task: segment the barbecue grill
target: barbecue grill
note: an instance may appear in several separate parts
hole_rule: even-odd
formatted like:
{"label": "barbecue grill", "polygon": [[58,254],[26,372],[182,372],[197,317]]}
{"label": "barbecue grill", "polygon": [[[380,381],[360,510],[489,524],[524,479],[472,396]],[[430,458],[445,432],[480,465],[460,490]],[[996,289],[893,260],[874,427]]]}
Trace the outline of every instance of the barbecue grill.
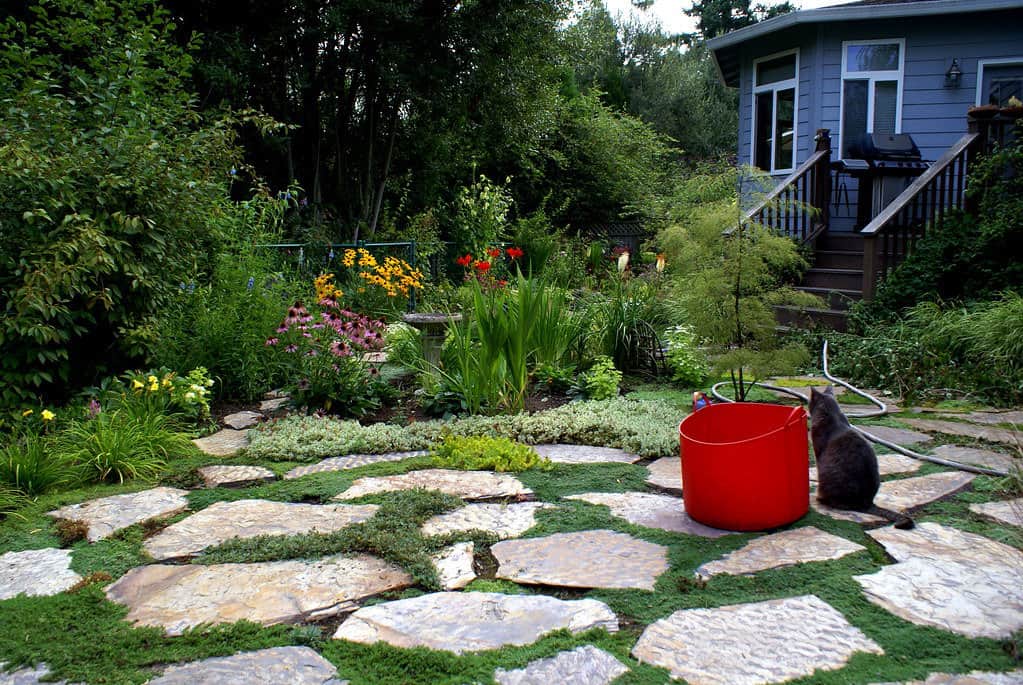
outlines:
{"label": "barbecue grill", "polygon": [[837,162],[838,169],[847,173],[858,180],[858,193],[856,230],[864,227],[912,183],[913,179],[920,175],[930,166],[930,162],[923,161],[919,150],[911,136],[907,134],[866,133],[856,139],[850,147],[849,158]]}

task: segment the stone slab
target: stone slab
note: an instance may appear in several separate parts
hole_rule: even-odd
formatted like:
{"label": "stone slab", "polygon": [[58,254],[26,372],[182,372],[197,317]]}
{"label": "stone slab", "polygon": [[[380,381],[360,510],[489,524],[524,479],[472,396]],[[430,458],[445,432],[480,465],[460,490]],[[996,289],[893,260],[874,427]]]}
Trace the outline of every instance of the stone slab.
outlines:
{"label": "stone slab", "polygon": [[466,471],[442,469],[425,469],[392,476],[359,478],[347,490],[334,497],[335,500],[349,500],[366,495],[386,492],[418,489],[435,490],[467,500],[526,499],[533,495],[533,491],[527,488],[515,477],[507,474],[484,471]]}
{"label": "stone slab", "polygon": [[267,625],[316,620],[355,609],[362,600],[387,591],[400,589],[413,584],[412,578],[399,568],[369,555],[335,556],[313,561],[292,560],[275,562],[207,565],[149,565],[133,569],[107,588],[106,595],[111,601],[130,607],[126,619],[134,624],[161,627],[170,635],[178,635],[187,629],[203,623],[219,624],[247,620]]}
{"label": "stone slab", "polygon": [[875,683],[871,685],[1023,685],[1023,669],[1002,673],[974,671],[968,674],[952,674],[940,673],[930,674],[926,680],[917,680],[900,683]]}
{"label": "stone slab", "polygon": [[248,465],[212,465],[203,467],[197,470],[207,488],[224,487],[246,487],[256,484],[275,480],[276,476],[272,470],[264,467]]}
{"label": "stone slab", "polygon": [[188,506],[187,491],[168,487],[158,487],[152,489],[121,495],[112,496],[63,507],[47,514],[56,518],[83,522],[88,525],[87,539],[92,542],[108,537],[119,530],[152,518],[159,518],[171,516],[185,510]]}
{"label": "stone slab", "polygon": [[264,416],[260,412],[250,411],[241,411],[223,417],[222,422],[226,427],[236,430],[245,430],[254,427],[264,420]]}
{"label": "stone slab", "polygon": [[973,474],[957,471],[949,471],[932,474],[882,482],[874,501],[876,506],[897,511],[904,511],[925,505],[954,493],[968,486],[976,476]]}
{"label": "stone slab", "polygon": [[969,505],[970,510],[978,514],[992,518],[1006,524],[1021,527],[1023,527],[1023,497],[1012,500]]}
{"label": "stone slab", "polygon": [[249,499],[230,502],[218,502],[170,526],[144,542],[144,549],[156,560],[182,559],[197,555],[207,548],[221,544],[233,538],[249,538],[261,535],[297,535],[315,532],[330,533],[371,518],[379,507],[375,505],[322,505]]}
{"label": "stone slab", "polygon": [[929,432],[942,433],[1016,446],[1023,443],[1023,432],[1006,429],[963,422],[931,419],[915,419],[901,419],[916,428]]}
{"label": "stone slab", "polygon": [[259,407],[259,411],[264,414],[272,414],[284,410],[290,404],[290,397],[278,397],[261,401]]}
{"label": "stone slab", "polygon": [[[879,475],[884,476],[905,473],[915,472],[921,467],[922,462],[913,458],[898,454],[886,453],[876,454],[879,468]],[[810,478],[811,482],[817,482],[817,469],[815,466],[810,468]]]}
{"label": "stone slab", "polygon": [[288,646],[271,648],[224,657],[219,657],[168,667],[161,676],[148,681],[147,685],[343,685],[348,682],[337,680],[337,668],[311,648],[303,646]]}
{"label": "stone slab", "polygon": [[355,454],[324,459],[314,464],[307,465],[294,468],[284,474],[283,479],[292,479],[315,473],[330,472],[346,470],[377,463],[398,461],[428,454],[428,451],[408,451],[404,452],[389,453],[369,455],[365,454]]}
{"label": "stone slab", "polygon": [[640,455],[633,454],[620,449],[604,447],[562,444],[541,444],[533,447],[540,456],[546,458],[555,463],[572,464],[615,463],[635,463],[641,459]]}
{"label": "stone slab", "polygon": [[474,542],[460,542],[439,551],[431,556],[431,560],[436,569],[443,590],[455,590],[463,588],[477,578],[473,568],[474,554]]}
{"label": "stone slab", "polygon": [[5,553],[0,556],[0,601],[23,594],[27,596],[49,596],[65,591],[80,581],[82,577],[70,569],[71,551],[64,549],[48,548]]}
{"label": "stone slab", "polygon": [[681,458],[677,457],[663,457],[647,465],[649,475],[646,480],[647,484],[674,495],[682,496]]}
{"label": "stone slab", "polygon": [[[0,662],[0,685],[38,685],[44,682],[43,679],[50,675],[49,667],[44,663],[39,664],[33,667],[27,667],[8,672],[4,671],[6,664],[5,662]],[[47,685],[66,685],[66,680],[54,681],[46,680]]]}
{"label": "stone slab", "polygon": [[660,494],[635,492],[623,493],[584,493],[565,497],[565,499],[586,501],[591,504],[607,506],[615,517],[622,518],[635,525],[710,538],[715,538],[731,534],[732,531],[718,529],[707,526],[694,520],[686,513],[683,500],[673,496]]}
{"label": "stone slab", "polygon": [[[878,438],[895,444],[904,446],[924,443],[932,441],[932,437],[923,433],[902,428],[897,428],[886,426],[859,424],[856,427]],[[907,424],[911,421],[906,420]]]}
{"label": "stone slab", "polygon": [[972,422],[988,425],[1006,424],[1007,425],[1019,425],[1023,424],[1023,410],[1010,410],[1008,411],[978,411],[957,415],[958,418]]}
{"label": "stone slab", "polygon": [[1015,466],[1023,466],[1023,460],[1008,454],[983,449],[963,447],[954,445],[942,445],[931,450],[934,455],[948,460],[999,470],[1008,473]]}
{"label": "stone slab", "polygon": [[1023,627],[1023,551],[988,538],[931,522],[925,522],[908,531],[887,527],[868,532],[898,563],[883,568],[875,574],[855,576],[870,601],[910,622],[939,628],[970,637],[1004,638]]}
{"label": "stone slab", "polygon": [[722,558],[702,565],[696,571],[697,577],[708,578],[717,574],[740,575],[750,575],[764,570],[784,567],[802,563],[832,560],[867,548],[838,536],[827,533],[811,526],[788,530],[756,538],[742,548],[727,554]]}
{"label": "stone slab", "polygon": [[630,670],[612,655],[591,645],[584,645],[573,650],[560,652],[553,657],[532,661],[525,668],[512,670],[496,669],[493,679],[500,685],[607,685],[619,676]]}
{"label": "stone slab", "polygon": [[249,446],[249,440],[247,436],[247,432],[228,428],[224,428],[216,433],[205,437],[193,440],[194,444],[203,452],[212,456],[225,457],[231,456]]}
{"label": "stone slab", "polygon": [[441,592],[364,607],[352,614],[338,629],[333,638],[371,644],[383,641],[400,648],[424,647],[461,653],[530,644],[551,631],[562,629],[577,633],[596,628],[614,632],[618,631],[618,620],[606,604],[593,599],[563,600],[543,595],[514,595],[478,592]]}
{"label": "stone slab", "polygon": [[842,668],[853,654],[861,652],[883,655],[882,648],[848,622],[842,614],[814,595],[796,597],[707,609],[681,610],[648,626],[632,650],[632,655],[640,661],[669,669],[674,678],[685,678],[690,685],[756,685],[781,682],[810,675],[819,670],[836,670]]}
{"label": "stone slab", "polygon": [[423,524],[422,531],[424,535],[441,535],[466,532],[472,530],[481,530],[495,534],[500,539],[517,537],[536,525],[535,513],[541,509],[554,508],[551,504],[540,502],[520,502],[516,503],[473,503],[443,514],[437,515],[429,519]]}
{"label": "stone slab", "polygon": [[819,513],[835,519],[857,523],[861,525],[870,526],[887,523],[887,519],[877,515],[861,512],[836,509],[819,503],[816,498],[812,496],[810,506]]}
{"label": "stone slab", "polygon": [[501,541],[492,546],[491,551],[499,564],[496,577],[520,583],[583,588],[640,589],[653,590],[657,577],[668,569],[667,548],[620,533],[605,530],[553,534],[545,537]]}

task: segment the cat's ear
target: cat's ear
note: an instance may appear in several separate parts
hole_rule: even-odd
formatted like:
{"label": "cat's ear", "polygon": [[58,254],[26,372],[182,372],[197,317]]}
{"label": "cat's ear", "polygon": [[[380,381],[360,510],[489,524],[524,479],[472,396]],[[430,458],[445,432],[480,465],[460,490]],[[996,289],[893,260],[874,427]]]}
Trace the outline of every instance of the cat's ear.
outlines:
{"label": "cat's ear", "polygon": [[824,390],[824,394],[828,395],[833,397],[834,395],[833,390],[833,386],[832,385],[828,385]]}
{"label": "cat's ear", "polygon": [[814,403],[821,394],[814,387],[810,387],[810,403]]}

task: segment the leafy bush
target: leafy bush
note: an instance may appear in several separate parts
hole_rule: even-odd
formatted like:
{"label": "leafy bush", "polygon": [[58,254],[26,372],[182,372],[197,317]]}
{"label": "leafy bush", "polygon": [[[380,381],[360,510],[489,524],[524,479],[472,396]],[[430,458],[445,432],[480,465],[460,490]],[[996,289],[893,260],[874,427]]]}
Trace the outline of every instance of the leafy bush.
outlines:
{"label": "leafy bush", "polygon": [[210,388],[215,384],[204,367],[191,370],[185,377],[167,368],[145,371],[131,371],[101,387],[100,392],[106,403],[123,411],[130,416],[144,418],[151,415],[161,414],[183,417],[194,426],[210,417],[209,399]]}
{"label": "leafy bush", "polygon": [[678,382],[687,387],[696,387],[701,385],[707,378],[709,370],[706,358],[698,348],[698,339],[693,327],[686,325],[677,325],[667,330],[664,336],[667,348],[665,356],[672,373],[672,380]]}
{"label": "leafy bush", "polygon": [[0,516],[16,510],[27,504],[29,501],[28,497],[19,489],[12,486],[4,482],[0,482]]}
{"label": "leafy bush", "polygon": [[322,300],[326,296],[333,300],[341,301],[343,297],[347,307],[374,316],[392,316],[404,310],[411,293],[421,291],[423,287],[424,275],[404,260],[393,256],[384,257],[382,263],[368,250],[362,247],[345,249],[341,256],[340,265],[345,271],[339,271],[342,287],[332,286],[333,273],[323,274],[318,278],[317,299]]}
{"label": "leafy bush", "polygon": [[465,470],[491,470],[500,472],[521,471],[536,468],[546,471],[554,467],[550,460],[540,457],[535,450],[528,446],[503,437],[477,436],[459,436],[449,435],[438,445],[431,447],[430,451],[434,466],[442,468],[451,468]]}
{"label": "leafy bush", "polygon": [[482,254],[488,246],[498,241],[506,227],[506,218],[512,204],[511,196],[504,185],[496,184],[483,174],[471,184],[461,189],[456,198],[454,208],[455,218],[450,233],[452,239],[460,248],[459,252],[466,251],[473,254]]}
{"label": "leafy bush", "polygon": [[387,325],[384,335],[389,362],[414,369],[423,368],[424,354],[420,332],[409,324],[399,322]]}
{"label": "leafy bush", "polygon": [[518,219],[512,227],[512,241],[524,252],[521,263],[522,271],[529,276],[542,276],[552,257],[558,249],[560,234],[552,225],[543,208],[529,215]]}
{"label": "leafy bush", "polygon": [[75,484],[78,479],[71,463],[61,454],[53,451],[52,441],[42,436],[25,435],[0,448],[0,482],[13,488],[29,496],[34,496]]}
{"label": "leafy bush", "polygon": [[625,370],[639,368],[643,362],[644,347],[648,342],[657,340],[657,329],[667,323],[668,315],[661,279],[656,277],[646,278],[632,277],[628,271],[614,273],[608,294],[595,296],[587,306],[586,316],[595,332],[593,339],[596,343],[595,353],[612,358],[616,367]]}
{"label": "leafy bush", "polygon": [[604,400],[617,396],[622,378],[622,373],[616,369],[613,361],[608,357],[602,357],[597,358],[589,370],[581,375],[581,384],[587,398],[594,400]]}

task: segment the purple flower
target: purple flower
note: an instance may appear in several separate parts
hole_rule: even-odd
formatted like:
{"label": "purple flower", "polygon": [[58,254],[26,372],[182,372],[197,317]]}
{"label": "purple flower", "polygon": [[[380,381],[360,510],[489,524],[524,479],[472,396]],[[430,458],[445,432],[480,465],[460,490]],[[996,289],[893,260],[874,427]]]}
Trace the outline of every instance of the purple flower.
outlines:
{"label": "purple flower", "polygon": [[288,326],[282,325],[275,331],[280,334],[287,333],[289,329],[289,327]]}
{"label": "purple flower", "polygon": [[101,406],[97,399],[92,398],[87,406],[87,413],[90,418],[95,418],[101,411]]}
{"label": "purple flower", "polygon": [[297,352],[298,348],[298,346],[294,344],[291,344],[284,348],[286,352]]}
{"label": "purple flower", "polygon": [[251,291],[254,287],[254,281],[255,281],[254,277],[250,277],[248,280],[247,285],[247,289]]}
{"label": "purple flower", "polygon": [[279,341],[279,339],[275,337],[271,337],[266,340],[265,345],[266,346],[272,346],[276,345]]}
{"label": "purple flower", "polygon": [[302,335],[303,337],[308,338],[312,338],[313,336],[312,334],[307,332],[303,332]]}

